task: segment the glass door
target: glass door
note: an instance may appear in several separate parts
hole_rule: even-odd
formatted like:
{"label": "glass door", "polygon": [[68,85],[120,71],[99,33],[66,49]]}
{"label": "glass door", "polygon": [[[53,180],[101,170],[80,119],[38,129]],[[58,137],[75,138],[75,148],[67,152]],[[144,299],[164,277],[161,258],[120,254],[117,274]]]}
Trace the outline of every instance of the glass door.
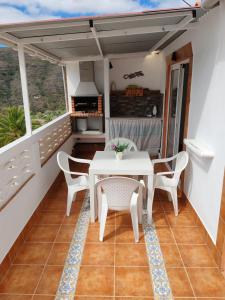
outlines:
{"label": "glass door", "polygon": [[[170,157],[178,153],[179,149],[180,124],[181,120],[182,102],[183,92],[184,70],[183,65],[177,65],[172,67],[171,73],[170,90],[169,102],[168,117],[167,139],[166,156]],[[169,166],[173,169],[174,166],[170,162]]]}

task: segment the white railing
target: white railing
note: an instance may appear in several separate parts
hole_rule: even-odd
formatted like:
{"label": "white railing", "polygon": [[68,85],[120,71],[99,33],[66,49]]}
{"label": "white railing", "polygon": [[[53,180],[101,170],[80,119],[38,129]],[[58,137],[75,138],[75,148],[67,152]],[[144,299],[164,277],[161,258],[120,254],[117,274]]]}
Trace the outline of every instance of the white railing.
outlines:
{"label": "white railing", "polygon": [[11,202],[16,195],[29,181],[48,160],[55,152],[67,139],[71,134],[71,126],[69,113],[67,113],[52,121],[40,128],[34,131],[32,135],[23,137],[4,147],[0,151],[0,211],[10,202]]}

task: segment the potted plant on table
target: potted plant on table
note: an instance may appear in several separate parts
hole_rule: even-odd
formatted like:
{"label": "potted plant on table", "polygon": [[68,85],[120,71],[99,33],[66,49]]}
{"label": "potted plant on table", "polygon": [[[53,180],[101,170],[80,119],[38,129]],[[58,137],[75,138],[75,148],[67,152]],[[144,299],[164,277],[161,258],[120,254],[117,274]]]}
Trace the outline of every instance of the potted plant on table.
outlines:
{"label": "potted plant on table", "polygon": [[116,159],[118,160],[122,160],[123,156],[123,152],[128,148],[128,144],[120,144],[118,141],[117,145],[113,144],[112,146],[112,150],[115,151]]}

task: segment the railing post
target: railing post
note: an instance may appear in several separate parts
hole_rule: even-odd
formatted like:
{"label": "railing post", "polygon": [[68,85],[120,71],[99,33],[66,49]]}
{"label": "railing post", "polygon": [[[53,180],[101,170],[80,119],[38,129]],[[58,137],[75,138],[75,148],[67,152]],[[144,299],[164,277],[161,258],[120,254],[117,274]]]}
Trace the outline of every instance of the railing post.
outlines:
{"label": "railing post", "polygon": [[24,114],[25,116],[26,132],[29,135],[33,134],[32,133],[32,126],[30,112],[30,107],[28,89],[27,79],[26,68],[25,57],[24,53],[24,49],[23,45],[19,44],[18,45],[18,53],[19,63],[20,73],[22,92],[23,100]]}
{"label": "railing post", "polygon": [[105,119],[105,124],[106,142],[107,142],[109,138],[109,126],[110,108],[110,88],[109,68],[109,60],[110,59],[106,58],[104,60],[104,95]]}

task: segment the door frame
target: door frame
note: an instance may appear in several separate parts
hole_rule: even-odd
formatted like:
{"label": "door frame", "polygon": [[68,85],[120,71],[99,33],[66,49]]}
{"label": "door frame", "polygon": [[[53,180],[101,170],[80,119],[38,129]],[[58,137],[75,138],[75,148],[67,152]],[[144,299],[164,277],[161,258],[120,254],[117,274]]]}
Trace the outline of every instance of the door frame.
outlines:
{"label": "door frame", "polygon": [[[170,94],[171,69],[172,69],[174,65],[181,63],[189,63],[188,81],[187,86],[187,94],[185,112],[184,127],[183,138],[187,138],[188,133],[189,113],[190,104],[191,96],[192,72],[193,64],[193,54],[192,45],[193,44],[189,43],[172,53],[166,57],[166,63],[167,67],[166,72],[166,84],[164,104],[163,121],[162,147],[162,157],[165,158],[166,156],[167,139],[168,121],[169,100]],[[182,196],[184,188],[184,171],[181,176],[181,180],[180,189],[181,193],[178,194],[178,196]],[[183,150],[186,150],[186,147],[183,143]]]}
{"label": "door frame", "polygon": [[[166,85],[165,96],[164,106],[163,127],[162,150],[162,157],[166,157],[167,138],[168,124],[169,101],[170,95],[171,71],[174,68],[178,65],[186,63],[189,63],[189,68],[187,88],[187,95],[185,111],[184,130],[184,138],[188,137],[187,136],[188,130],[189,106],[190,107],[191,86],[192,76],[193,54],[192,47],[191,43],[190,43],[179,49],[172,54],[166,57],[167,65]],[[176,57],[176,61],[172,60],[175,55]],[[182,149],[185,150],[185,144]]]}

